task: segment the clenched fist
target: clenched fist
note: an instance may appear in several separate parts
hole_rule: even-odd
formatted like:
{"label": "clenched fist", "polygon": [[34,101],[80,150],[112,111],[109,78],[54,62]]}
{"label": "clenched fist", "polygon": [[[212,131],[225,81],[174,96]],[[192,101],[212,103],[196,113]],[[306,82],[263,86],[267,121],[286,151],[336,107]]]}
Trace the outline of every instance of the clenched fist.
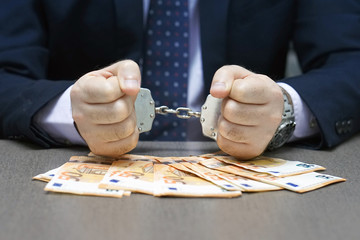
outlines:
{"label": "clenched fist", "polygon": [[124,60],[103,69],[85,74],[74,85],[71,91],[71,101],[73,118],[80,134],[86,142],[93,153],[100,155],[115,157],[134,149],[138,141],[139,135],[136,125],[136,117],[134,107],[135,100],[140,88],[141,78],[139,67],[135,62],[128,60]]}
{"label": "clenched fist", "polygon": [[281,121],[283,109],[283,95],[280,87],[271,79],[265,75],[257,74],[239,66],[233,65],[220,68],[214,75],[210,92],[212,96],[224,99],[218,124],[218,132],[217,143],[220,148],[225,152],[240,159],[249,159],[260,155],[267,147]]}

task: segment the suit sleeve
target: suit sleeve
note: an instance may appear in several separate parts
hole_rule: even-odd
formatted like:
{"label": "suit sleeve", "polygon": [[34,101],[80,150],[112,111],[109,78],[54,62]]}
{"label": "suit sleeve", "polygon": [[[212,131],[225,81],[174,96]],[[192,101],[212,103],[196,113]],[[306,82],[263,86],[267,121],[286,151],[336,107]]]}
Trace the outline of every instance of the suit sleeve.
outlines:
{"label": "suit sleeve", "polygon": [[321,132],[321,140],[311,146],[319,148],[333,147],[348,139],[360,131],[360,0],[345,0],[341,1],[335,0],[297,0],[298,8],[293,39],[295,48],[298,55],[300,64],[303,70],[303,75],[287,79],[286,82],[296,90],[315,116]]}
{"label": "suit sleeve", "polygon": [[47,79],[47,69],[49,52],[47,46],[48,39],[46,29],[46,25],[40,3],[36,0],[6,0],[1,2],[0,13],[0,104],[0,137],[12,139],[28,139],[45,147],[60,145],[54,141],[43,131],[35,127],[32,123],[32,118],[37,111],[48,102],[68,88],[73,82],[60,80],[54,81]]}

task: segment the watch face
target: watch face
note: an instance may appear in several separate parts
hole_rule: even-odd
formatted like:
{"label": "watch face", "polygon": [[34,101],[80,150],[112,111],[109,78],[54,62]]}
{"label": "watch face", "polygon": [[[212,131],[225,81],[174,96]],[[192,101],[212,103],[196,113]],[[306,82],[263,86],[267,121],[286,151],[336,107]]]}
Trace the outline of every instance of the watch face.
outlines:
{"label": "watch face", "polygon": [[285,144],[287,141],[291,136],[295,128],[295,122],[291,121],[290,122],[284,123],[280,125],[275,135],[271,141],[270,148],[273,149],[278,148]]}
{"label": "watch face", "polygon": [[290,137],[294,130],[294,126],[290,125],[292,124],[288,124],[281,130],[281,134],[283,138],[287,138]]}

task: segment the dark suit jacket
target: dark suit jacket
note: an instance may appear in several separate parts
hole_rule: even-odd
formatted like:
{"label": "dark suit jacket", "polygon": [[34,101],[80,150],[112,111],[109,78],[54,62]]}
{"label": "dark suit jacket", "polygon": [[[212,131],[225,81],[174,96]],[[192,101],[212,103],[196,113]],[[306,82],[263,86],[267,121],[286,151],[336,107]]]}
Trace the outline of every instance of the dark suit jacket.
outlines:
{"label": "dark suit jacket", "polygon": [[[282,80],[295,88],[317,118],[322,134],[318,147],[332,147],[360,131],[360,0],[199,0],[201,33],[202,56],[205,84],[208,91],[214,72],[224,64],[238,64],[259,73],[267,74],[275,80],[281,80],[284,76],[285,61],[289,43],[293,41],[304,75]],[[0,133],[2,138],[26,138],[45,146],[57,145],[45,132],[33,126],[32,117],[46,103],[62,92],[83,74],[125,58],[137,61],[141,58],[143,41],[143,11],[142,0],[60,0],[5,0],[0,3]]]}

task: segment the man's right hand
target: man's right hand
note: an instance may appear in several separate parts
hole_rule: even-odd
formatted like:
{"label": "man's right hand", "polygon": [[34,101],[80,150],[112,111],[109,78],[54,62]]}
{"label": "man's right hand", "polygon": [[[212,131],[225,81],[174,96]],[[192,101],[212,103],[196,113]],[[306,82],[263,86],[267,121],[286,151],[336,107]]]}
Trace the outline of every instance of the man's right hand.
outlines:
{"label": "man's right hand", "polygon": [[141,85],[141,76],[139,67],[135,62],[128,60],[123,60],[103,69],[96,71],[90,72],[81,77],[73,86],[71,92],[71,98],[72,114],[78,130],[80,134],[86,142],[93,154],[115,157],[130,151],[136,147],[138,141],[139,135],[136,125],[136,116],[134,106],[135,101]]}

